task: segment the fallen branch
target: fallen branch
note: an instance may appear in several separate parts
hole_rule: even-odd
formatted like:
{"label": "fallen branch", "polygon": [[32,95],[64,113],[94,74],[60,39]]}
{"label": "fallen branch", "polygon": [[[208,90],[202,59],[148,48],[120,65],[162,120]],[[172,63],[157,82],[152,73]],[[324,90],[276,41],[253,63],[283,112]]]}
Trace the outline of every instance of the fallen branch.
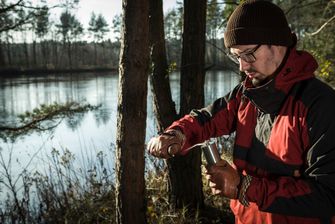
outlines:
{"label": "fallen branch", "polygon": [[17,116],[20,120],[18,124],[14,126],[5,125],[1,126],[0,124],[0,137],[4,139],[10,138],[12,139],[26,134],[33,131],[37,131],[40,132],[45,131],[52,130],[60,124],[63,118],[70,117],[78,113],[84,113],[88,111],[93,110],[98,108],[98,106],[92,106],[88,104],[84,105],[74,102],[70,102],[63,105],[58,104],[48,105],[42,105],[38,108],[34,109],[33,112],[27,112],[24,114]]}

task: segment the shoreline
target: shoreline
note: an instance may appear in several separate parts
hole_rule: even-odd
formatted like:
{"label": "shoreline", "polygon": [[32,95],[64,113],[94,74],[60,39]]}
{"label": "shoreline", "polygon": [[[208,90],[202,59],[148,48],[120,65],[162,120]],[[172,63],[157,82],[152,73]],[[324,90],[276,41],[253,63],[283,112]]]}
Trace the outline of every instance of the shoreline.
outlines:
{"label": "shoreline", "polygon": [[118,69],[116,68],[83,68],[63,69],[21,69],[13,68],[10,68],[6,69],[0,69],[0,77],[8,77],[22,75],[41,74],[50,74],[69,73],[75,73],[94,72],[109,72],[118,71]]}

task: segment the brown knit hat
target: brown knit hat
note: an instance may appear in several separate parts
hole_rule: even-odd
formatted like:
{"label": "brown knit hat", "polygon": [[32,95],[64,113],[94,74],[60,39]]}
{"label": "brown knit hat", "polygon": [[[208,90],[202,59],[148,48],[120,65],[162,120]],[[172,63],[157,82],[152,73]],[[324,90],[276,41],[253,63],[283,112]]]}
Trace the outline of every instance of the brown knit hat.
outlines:
{"label": "brown knit hat", "polygon": [[248,0],[238,6],[229,18],[224,36],[224,43],[227,48],[236,45],[263,44],[287,46],[290,47],[294,42],[292,38],[292,33],[282,9],[276,5],[268,1],[260,0]]}

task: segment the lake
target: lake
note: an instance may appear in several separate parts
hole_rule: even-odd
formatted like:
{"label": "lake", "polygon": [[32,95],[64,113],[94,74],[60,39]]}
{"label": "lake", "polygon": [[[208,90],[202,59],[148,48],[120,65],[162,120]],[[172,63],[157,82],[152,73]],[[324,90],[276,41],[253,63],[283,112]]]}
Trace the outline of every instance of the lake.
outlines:
{"label": "lake", "polygon": [[[114,165],[114,154],[116,135],[116,127],[118,87],[118,73],[109,73],[59,74],[44,76],[23,76],[12,78],[0,77],[0,125],[7,124],[13,124],[16,120],[18,115],[34,109],[43,104],[63,103],[71,101],[88,103],[92,105],[101,105],[98,110],[88,112],[77,116],[71,119],[63,119],[54,131],[41,134],[32,133],[13,142],[5,142],[0,139],[0,173],[2,164],[7,164],[8,160],[12,162],[12,174],[17,175],[25,169],[43,171],[50,162],[49,160],[52,150],[63,152],[67,150],[74,154],[79,166],[88,167],[90,162],[99,152],[103,152],[104,156],[110,163],[111,170]],[[206,105],[229,92],[239,81],[238,75],[232,72],[222,71],[211,71],[206,73],[205,86],[205,99]],[[153,114],[151,93],[148,97],[147,140],[156,133]],[[173,98],[179,110],[179,73],[173,73],[170,79]]]}

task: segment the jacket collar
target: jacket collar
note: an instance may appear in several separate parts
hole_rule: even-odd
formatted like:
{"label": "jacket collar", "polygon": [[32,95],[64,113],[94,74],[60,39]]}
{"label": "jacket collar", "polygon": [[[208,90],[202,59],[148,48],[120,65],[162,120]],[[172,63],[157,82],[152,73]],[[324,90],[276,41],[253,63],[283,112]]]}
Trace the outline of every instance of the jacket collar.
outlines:
{"label": "jacket collar", "polygon": [[318,65],[316,61],[313,56],[306,52],[302,51],[298,51],[294,48],[292,48],[289,53],[287,60],[284,60],[279,70],[273,79],[272,79],[263,85],[258,87],[252,87],[251,80],[247,77],[243,84],[244,88],[243,94],[260,110],[266,113],[274,114],[278,113],[282,105],[293,85],[300,81],[314,77],[314,71],[317,69]]}

